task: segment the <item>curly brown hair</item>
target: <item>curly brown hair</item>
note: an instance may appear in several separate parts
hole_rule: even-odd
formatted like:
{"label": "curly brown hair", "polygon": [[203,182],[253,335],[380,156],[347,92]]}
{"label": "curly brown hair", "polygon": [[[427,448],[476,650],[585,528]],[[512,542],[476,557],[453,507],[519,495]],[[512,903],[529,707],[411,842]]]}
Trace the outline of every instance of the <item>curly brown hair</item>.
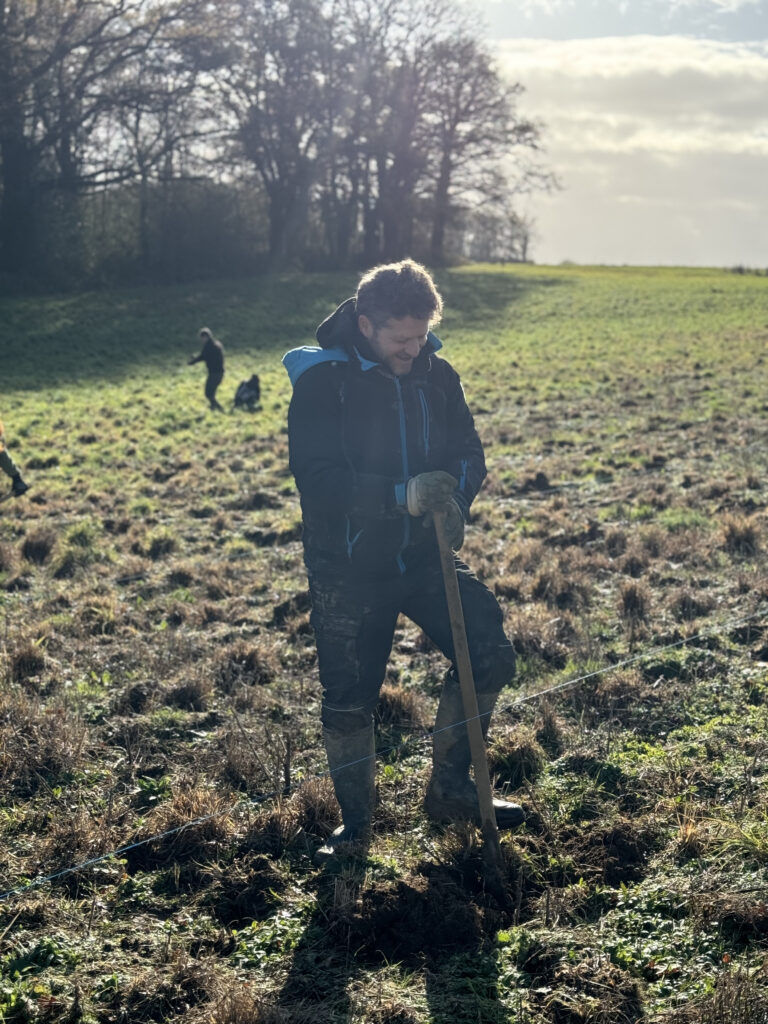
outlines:
{"label": "curly brown hair", "polygon": [[378,330],[389,320],[410,317],[421,320],[428,320],[431,327],[440,321],[443,306],[442,299],[429,272],[421,265],[410,259],[406,259],[397,263],[382,265],[372,268],[360,280],[355,297],[357,314],[366,316]]}

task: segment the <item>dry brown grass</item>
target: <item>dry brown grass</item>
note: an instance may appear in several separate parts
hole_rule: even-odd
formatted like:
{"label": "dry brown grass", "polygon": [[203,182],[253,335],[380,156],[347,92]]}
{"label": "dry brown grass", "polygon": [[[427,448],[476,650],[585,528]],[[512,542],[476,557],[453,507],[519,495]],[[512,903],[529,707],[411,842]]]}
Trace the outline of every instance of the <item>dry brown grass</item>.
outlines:
{"label": "dry brown grass", "polygon": [[768,1020],[768,978],[765,966],[755,974],[741,968],[732,970],[725,966],[718,980],[713,994],[684,1008],[663,1014],[659,1019],[659,1024],[766,1024]]}
{"label": "dry brown grass", "polygon": [[219,847],[232,839],[235,833],[233,810],[238,801],[233,794],[214,789],[199,781],[180,784],[169,800],[162,802],[149,813],[141,826],[132,838],[132,842],[140,842],[155,836],[160,836],[138,849],[145,853],[135,852],[139,859],[147,857],[156,862],[167,860],[183,861],[192,858],[201,861],[216,858]]}
{"label": "dry brown grass", "polygon": [[611,527],[606,532],[604,540],[605,550],[609,557],[613,558],[617,558],[625,553],[628,541],[627,534],[624,529],[617,527]]}
{"label": "dry brown grass", "polygon": [[[121,832],[118,823],[126,811],[110,803],[100,812],[96,812],[89,807],[94,802],[92,793],[88,795],[75,810],[61,806],[37,845],[36,852],[39,859],[36,865],[36,873],[50,873],[67,870],[94,858],[106,854],[120,846]],[[89,880],[89,867],[63,875],[62,881],[68,889],[77,888]],[[119,881],[121,870],[116,864],[114,870],[114,880]],[[102,864],[99,868],[102,882],[105,868]]]}
{"label": "dry brown grass", "polygon": [[752,557],[760,550],[760,531],[757,521],[753,518],[732,514],[726,514],[721,521],[721,543],[725,551],[732,555],[743,557]]}
{"label": "dry brown grass", "polygon": [[9,656],[10,679],[15,683],[25,685],[38,678],[45,670],[47,662],[42,644],[27,640],[20,643]]}
{"label": "dry brown grass", "polygon": [[627,668],[606,673],[599,677],[594,693],[594,701],[597,708],[608,712],[617,705],[629,705],[635,702],[639,702],[648,685],[639,669]]}
{"label": "dry brown grass", "polygon": [[500,728],[495,725],[488,753],[489,767],[491,774],[497,776],[500,781],[513,789],[517,789],[527,781],[532,781],[536,779],[548,760],[546,752],[539,742],[533,729],[526,725],[519,724]]}
{"label": "dry brown grass", "polygon": [[419,691],[396,684],[385,682],[381,689],[375,713],[378,724],[383,727],[396,727],[412,729],[424,729],[429,719],[428,711],[424,697]]}
{"label": "dry brown grass", "polygon": [[618,601],[618,613],[623,622],[631,629],[635,629],[648,621],[651,609],[652,597],[649,587],[643,582],[626,581],[621,586]]}
{"label": "dry brown grass", "polygon": [[51,556],[56,542],[56,534],[51,528],[40,527],[27,534],[21,546],[22,557],[29,562],[39,566],[45,564]]}
{"label": "dry brown grass", "polygon": [[172,687],[167,693],[165,699],[166,704],[186,710],[198,712],[207,710],[211,702],[213,694],[213,683],[205,671],[192,672],[190,678]]}
{"label": "dry brown grass", "polygon": [[639,982],[604,958],[595,956],[572,965],[563,965],[555,971],[552,983],[553,989],[552,994],[546,997],[545,1004],[551,1020],[560,1024],[634,1024],[644,1018],[642,989]]}
{"label": "dry brown grass", "polygon": [[55,699],[45,706],[36,698],[16,692],[0,694],[0,782],[5,790],[21,797],[30,797],[41,789],[53,787],[61,776],[79,768],[86,752],[88,732],[80,717],[68,707]]}
{"label": "dry brown grass", "polygon": [[279,857],[293,844],[299,841],[308,853],[316,841],[326,838],[340,822],[340,814],[333,790],[331,778],[325,776],[320,778],[311,778],[304,782],[291,797],[278,800],[274,805],[259,812],[250,827],[245,842],[247,848]]}
{"label": "dry brown grass", "polygon": [[263,725],[258,729],[244,730],[240,724],[237,728],[227,730],[218,740],[213,751],[210,770],[236,787],[251,792],[280,791],[290,776],[289,750],[281,733],[266,735]]}
{"label": "dry brown grass", "polygon": [[642,576],[647,570],[650,564],[650,560],[646,552],[636,543],[631,543],[619,564],[619,569],[621,573],[632,578],[636,579]]}
{"label": "dry brown grass", "polygon": [[13,547],[11,544],[0,542],[0,573],[7,573],[13,570],[15,563],[15,555]]}
{"label": "dry brown grass", "polygon": [[117,630],[118,623],[121,613],[120,605],[116,596],[111,594],[105,595],[92,595],[80,609],[78,618],[84,634],[93,636],[102,635],[114,635]]}
{"label": "dry brown grass", "polygon": [[548,666],[558,669],[564,668],[578,636],[572,621],[566,612],[556,616],[545,606],[535,604],[512,610],[508,615],[508,634],[516,654],[528,659],[536,659]]}
{"label": "dry brown grass", "polygon": [[119,1018],[133,1023],[179,1019],[188,1019],[188,1015],[209,1006],[221,990],[221,982],[213,964],[202,959],[190,957],[184,952],[171,950],[170,941],[160,955],[169,961],[168,966],[147,971],[134,979],[120,999]]}
{"label": "dry brown grass", "polygon": [[565,721],[544,697],[539,701],[535,721],[535,738],[550,758],[556,758],[561,755],[567,745],[567,727]]}
{"label": "dry brown grass", "polygon": [[530,574],[538,570],[547,557],[546,548],[541,540],[535,539],[523,539],[510,544],[505,551],[505,564],[509,571]]}
{"label": "dry brown grass", "polygon": [[534,580],[531,592],[533,599],[545,602],[549,608],[565,611],[578,612],[589,606],[591,598],[591,581],[584,573],[564,572],[557,568],[547,568],[539,572]]}
{"label": "dry brown grass", "polygon": [[294,1002],[288,1007],[281,1006],[275,997],[269,997],[255,991],[252,985],[240,983],[207,1007],[202,1016],[195,1016],[189,1019],[207,1024],[318,1024],[318,1008],[316,1004],[308,1003],[304,1005]]}
{"label": "dry brown grass", "polygon": [[716,602],[712,596],[704,592],[688,587],[684,587],[672,592],[668,599],[667,605],[672,616],[679,622],[691,622],[708,614],[715,606]]}
{"label": "dry brown grass", "polygon": [[218,687],[226,694],[232,693],[238,686],[263,686],[272,682],[276,674],[276,667],[271,652],[259,643],[250,643],[244,640],[238,640],[219,654],[213,669],[214,679]]}

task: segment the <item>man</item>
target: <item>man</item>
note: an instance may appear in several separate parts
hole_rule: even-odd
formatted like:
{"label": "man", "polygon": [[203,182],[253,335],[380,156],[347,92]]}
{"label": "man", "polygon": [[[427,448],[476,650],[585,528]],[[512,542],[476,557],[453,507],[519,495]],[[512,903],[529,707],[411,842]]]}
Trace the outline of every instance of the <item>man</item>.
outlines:
{"label": "man", "polygon": [[207,377],[204,390],[205,397],[208,399],[211,410],[216,411],[224,411],[216,398],[216,392],[223,378],[224,372],[224,354],[221,342],[213,338],[211,331],[206,326],[200,330],[199,334],[203,342],[203,346],[199,354],[190,357],[188,364],[193,365],[200,361],[205,361],[207,369]]}
{"label": "man", "polygon": [[8,452],[5,446],[4,439],[4,426],[0,420],[0,468],[7,476],[11,478],[11,495],[14,497],[20,497],[30,488],[23,479],[20,471]]}
{"label": "man", "polygon": [[[375,757],[373,716],[400,611],[415,621],[451,661],[453,646],[432,512],[443,508],[453,549],[460,549],[468,510],[486,474],[483,450],[456,371],[437,354],[442,344],[429,328],[439,321],[443,303],[427,270],[411,260],[373,269],[361,279],[355,296],[345,301],[316,331],[319,346],[289,351],[283,359],[294,388],[288,416],[290,463],[301,497],[304,547],[323,696],[321,714],[326,752],[343,823],[314,856],[320,864],[367,843],[374,804]],[[470,753],[459,684],[454,665],[447,674],[438,706],[433,739],[433,769],[424,804],[427,814],[436,821],[479,820],[478,796],[469,775]],[[492,593],[457,559],[458,575],[482,725],[485,731],[499,691],[514,674],[514,653],[503,631],[501,609]],[[520,806],[495,800],[498,826],[511,827],[524,820]]]}

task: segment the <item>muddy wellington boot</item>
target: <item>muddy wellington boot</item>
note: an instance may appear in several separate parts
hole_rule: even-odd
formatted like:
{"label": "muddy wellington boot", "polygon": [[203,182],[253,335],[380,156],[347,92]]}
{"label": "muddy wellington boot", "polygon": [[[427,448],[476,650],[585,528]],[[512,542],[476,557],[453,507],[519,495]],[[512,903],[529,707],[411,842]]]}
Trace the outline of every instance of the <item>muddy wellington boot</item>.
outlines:
{"label": "muddy wellington boot", "polygon": [[[471,756],[459,681],[450,675],[446,679],[438,706],[433,737],[433,770],[424,801],[425,813],[434,821],[445,824],[458,821],[472,821],[479,825],[481,821],[476,787],[469,776]],[[493,802],[498,829],[503,830],[519,826],[526,819],[521,805],[495,798]],[[487,734],[491,713],[497,698],[495,694],[478,694],[477,698],[483,737]]]}
{"label": "muddy wellington boot", "polygon": [[29,490],[29,486],[23,479],[18,471],[12,478],[12,488],[11,488],[13,497],[19,497]]}
{"label": "muddy wellington boot", "polygon": [[375,797],[375,747],[373,723],[369,727],[349,734],[341,734],[324,729],[323,734],[330,771],[343,822],[316,852],[312,860],[318,867],[340,862],[344,857],[364,853],[370,840],[370,833]]}

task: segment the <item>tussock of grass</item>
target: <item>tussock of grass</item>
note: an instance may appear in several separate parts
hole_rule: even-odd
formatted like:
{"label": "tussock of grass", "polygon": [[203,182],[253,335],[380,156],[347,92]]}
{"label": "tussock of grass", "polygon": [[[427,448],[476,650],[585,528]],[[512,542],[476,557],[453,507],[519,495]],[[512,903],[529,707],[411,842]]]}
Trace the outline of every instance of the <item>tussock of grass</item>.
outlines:
{"label": "tussock of grass", "polygon": [[645,583],[627,581],[621,585],[618,608],[620,616],[630,627],[635,627],[648,620],[651,607],[651,591]]}
{"label": "tussock of grass", "polygon": [[547,760],[547,755],[537,738],[532,728],[524,725],[518,725],[505,728],[501,730],[495,729],[488,753],[490,771],[502,783],[514,790],[520,788],[525,782],[535,780],[542,770]]}
{"label": "tussock of grass", "polygon": [[417,690],[407,689],[397,684],[383,683],[375,713],[379,727],[399,727],[420,730],[425,728],[428,720],[427,709],[423,696]]}
{"label": "tussock of grass", "polygon": [[689,588],[683,588],[671,595],[669,601],[669,609],[674,618],[682,622],[690,622],[709,614],[715,606],[715,600],[705,592],[695,591]]}
{"label": "tussock of grass", "polygon": [[61,703],[51,702],[48,707],[43,707],[39,699],[17,693],[0,694],[0,780],[5,791],[23,799],[62,783],[69,774],[80,767],[86,750],[87,730],[77,714]]}
{"label": "tussock of grass", "polygon": [[724,549],[730,554],[745,557],[754,556],[760,548],[759,531],[755,521],[746,517],[734,515],[725,515],[722,521],[722,541]]}
{"label": "tussock of grass", "polygon": [[39,643],[26,642],[18,647],[12,654],[10,658],[10,675],[13,682],[20,684],[26,684],[34,678],[41,675],[46,667],[46,660],[44,652]]}
{"label": "tussock of grass", "polygon": [[22,544],[21,552],[24,559],[36,565],[44,565],[51,556],[56,542],[56,535],[54,531],[48,528],[39,528],[28,533]]}
{"label": "tussock of grass", "polygon": [[254,686],[268,685],[275,678],[276,670],[271,653],[265,650],[262,645],[251,644],[244,640],[238,640],[218,656],[214,672],[215,682],[225,694],[231,694],[239,685]]}
{"label": "tussock of grass", "polygon": [[141,827],[131,839],[134,843],[155,836],[162,837],[138,847],[129,854],[134,863],[158,863],[191,860],[205,861],[216,858],[217,849],[233,837],[234,825],[230,810],[237,802],[231,793],[213,790],[203,783],[181,784],[174,792],[171,799],[163,802],[150,813]]}

